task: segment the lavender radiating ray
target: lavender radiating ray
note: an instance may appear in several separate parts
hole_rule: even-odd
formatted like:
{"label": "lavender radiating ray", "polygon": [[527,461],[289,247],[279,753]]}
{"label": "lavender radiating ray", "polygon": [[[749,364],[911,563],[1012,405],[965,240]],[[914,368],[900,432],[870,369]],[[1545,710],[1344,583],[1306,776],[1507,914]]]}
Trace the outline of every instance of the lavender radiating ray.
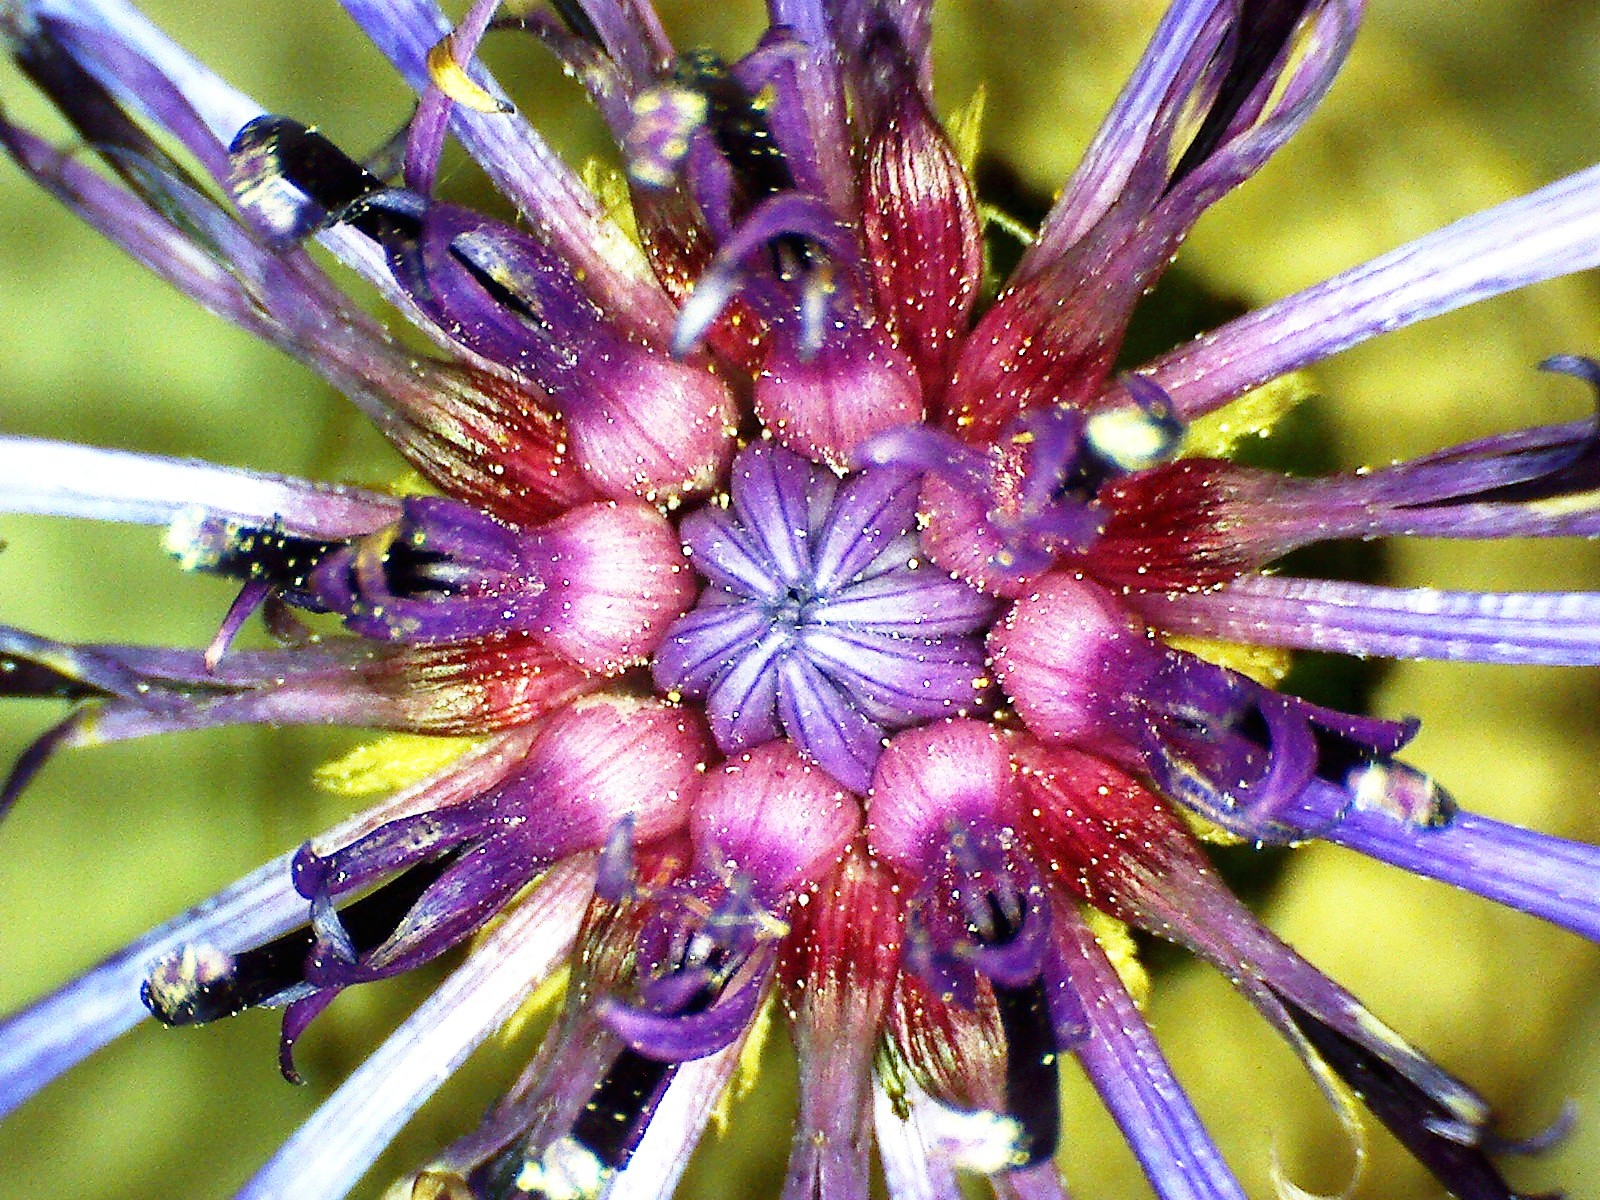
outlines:
{"label": "lavender radiating ray", "polygon": [[[38,14],[82,25],[118,40],[144,58],[175,86],[224,147],[239,128],[263,112],[260,104],[230,85],[169,39],[166,34],[126,0],[32,0],[25,7]],[[139,103],[143,98],[131,95],[125,98]]]}
{"label": "lavender radiating ray", "polygon": [[[185,51],[126,0],[34,0],[28,7],[39,13],[86,25],[124,42],[166,76],[225,148],[243,126],[264,113],[262,105],[229,84]],[[380,250],[355,232],[337,228],[320,233],[318,240],[380,290],[389,301],[404,308],[404,296],[394,287]],[[121,96],[159,122],[162,114],[147,110],[140,96],[120,92]]]}
{"label": "lavender radiating ray", "polygon": [[1216,10],[1227,5],[1227,0],[1179,0],[1168,8],[1137,67],[1097,132],[1072,179],[1040,229],[1037,240],[1019,266],[1015,281],[1026,279],[1060,255],[1090,227],[1113,202],[1146,149],[1146,141],[1169,88]]}
{"label": "lavender radiating ray", "polygon": [[202,509],[211,516],[309,537],[337,540],[372,532],[393,522],[401,512],[398,500],[361,489],[314,483],[192,461],[22,437],[0,436],[0,511],[38,514],[164,526],[191,509]]}
{"label": "lavender radiating ray", "polygon": [[876,1142],[890,1200],[963,1200],[963,1193],[952,1165],[946,1160],[935,1156],[922,1136],[914,1109],[909,1117],[902,1117],[881,1082],[877,1081],[874,1087],[874,1122]]}
{"label": "lavender radiating ray", "polygon": [[305,922],[307,906],[290,885],[289,854],[284,854],[178,917],[159,926],[39,1002],[0,1023],[0,1119],[11,1112],[43,1086],[129,1030],[149,1015],[140,1000],[140,989],[154,963],[185,945],[203,941],[227,949],[242,949],[271,940]]}
{"label": "lavender radiating ray", "polygon": [[1178,1082],[1153,1035],[1106,956],[1078,914],[1056,906],[1055,930],[1067,973],[1076,992],[1083,997],[1091,1034],[1071,1047],[1102,1100],[1119,1125],[1161,1200],[1245,1200],[1244,1194]]}
{"label": "lavender radiating ray", "polygon": [[[1360,342],[1507,291],[1600,265],[1600,169],[1599,165],[1467,218],[1232,322],[1161,357],[1140,371],[1168,392],[1180,417],[1191,419],[1289,371],[1315,363]],[[1120,386],[1109,395],[1122,396]]]}
{"label": "lavender radiating ray", "polygon": [[688,1165],[691,1155],[739,1065],[746,1039],[742,1037],[729,1046],[709,1056],[681,1064],[648,1125],[645,1133],[626,1168],[613,1179],[605,1200],[669,1200]]}
{"label": "lavender radiating ray", "polygon": [[[41,1087],[129,1030],[147,1015],[139,991],[154,963],[190,944],[209,944],[228,951],[260,945],[307,922],[308,904],[292,887],[291,851],[262,866],[210,898],[152,930],[41,1001],[0,1023],[0,1118],[7,1114]],[[369,833],[392,820],[447,803],[491,785],[517,763],[530,738],[521,732],[501,736],[464,755],[445,776],[428,779],[345,821],[316,840],[327,845],[339,845]]]}
{"label": "lavender radiating ray", "polygon": [[1600,592],[1523,592],[1493,593],[1407,589],[1301,578],[1256,576],[1243,578],[1219,591],[1133,596],[1134,603],[1148,619],[1162,628],[1261,644],[1381,657],[1537,665],[1600,666]]}
{"label": "lavender radiating ray", "polygon": [[261,313],[240,281],[184,233],[125,188],[114,184],[79,160],[63,156],[59,147],[0,117],[0,143],[19,167],[84,221],[140,263],[210,311],[266,339],[276,333],[273,323]]}
{"label": "lavender radiating ray", "polygon": [[1419,827],[1382,812],[1353,807],[1348,794],[1315,781],[1299,798],[1296,815],[1307,835],[1335,843],[1421,876],[1440,881],[1558,925],[1593,941],[1600,941],[1600,847],[1564,839],[1458,811],[1441,827]]}
{"label": "lavender radiating ray", "polygon": [[553,868],[531,897],[506,916],[462,964],[341,1086],[242,1189],[237,1200],[297,1200],[311,1192],[330,1200],[346,1195],[411,1116],[493,1031],[505,1022],[569,952],[594,884],[594,856],[588,853]]}
{"label": "lavender radiating ray", "polygon": [[854,177],[849,159],[850,136],[846,122],[845,99],[839,61],[834,52],[834,15],[822,0],[766,0],[773,26],[787,25],[810,50],[797,74],[805,117],[818,158],[814,166],[831,207],[841,214],[856,211]]}

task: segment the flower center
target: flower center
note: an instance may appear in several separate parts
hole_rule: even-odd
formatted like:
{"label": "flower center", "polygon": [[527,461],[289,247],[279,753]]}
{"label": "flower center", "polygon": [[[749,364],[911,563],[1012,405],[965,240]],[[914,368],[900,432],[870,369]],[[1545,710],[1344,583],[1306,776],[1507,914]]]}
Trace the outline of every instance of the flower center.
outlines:
{"label": "flower center", "polygon": [[718,748],[732,755],[783,735],[848,789],[865,792],[887,733],[936,718],[966,713],[981,702],[988,683],[980,635],[994,613],[991,600],[924,561],[917,535],[917,477],[899,468],[874,468],[844,477],[764,441],[744,450],[735,461],[726,503],[713,503],[686,517],[680,528],[686,551],[705,585],[695,607],[671,626],[653,661],[656,682],[669,693],[703,699]]}

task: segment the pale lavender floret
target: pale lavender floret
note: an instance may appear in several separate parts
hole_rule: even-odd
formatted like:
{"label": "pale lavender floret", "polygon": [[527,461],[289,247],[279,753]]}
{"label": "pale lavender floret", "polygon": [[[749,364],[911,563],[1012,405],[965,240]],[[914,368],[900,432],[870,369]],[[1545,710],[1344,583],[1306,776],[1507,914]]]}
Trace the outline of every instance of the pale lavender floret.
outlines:
{"label": "pale lavender floret", "polygon": [[1146,142],[1165,96],[1178,72],[1190,58],[1204,30],[1220,10],[1229,9],[1233,0],[1180,0],[1167,9],[1146,50],[1054,208],[1039,229],[1036,243],[1020,268],[1024,274],[1034,265],[1054,259],[1091,227],[1119,195],[1146,148]]}
{"label": "pale lavender floret", "polygon": [[1142,595],[1132,598],[1145,617],[1162,628],[1260,644],[1379,657],[1574,666],[1600,665],[1600,593],[1493,593],[1396,588],[1346,582],[1287,577],[1247,576],[1217,591]]}
{"label": "pale lavender floret", "polygon": [[[50,748],[97,745],[155,735],[237,724],[308,725],[329,724],[383,728],[413,727],[414,706],[384,677],[392,668],[392,650],[357,638],[330,638],[291,650],[239,651],[211,664],[200,650],[163,650],[117,645],[71,645],[0,625],[0,694],[29,696],[80,695],[93,699],[93,720],[66,719]],[[31,772],[19,764],[0,795],[8,803]]]}
{"label": "pale lavender floret", "polygon": [[[126,44],[172,86],[203,123],[219,147],[226,147],[238,130],[265,111],[258,102],[233,87],[189,54],[125,0],[28,0],[27,11],[93,28]],[[367,240],[346,229],[330,229],[319,235],[319,240],[393,302],[403,304],[403,296],[394,287],[381,255]],[[160,99],[170,103],[170,92],[161,87],[148,96],[108,72],[100,72],[101,80],[123,101],[161,124],[165,111],[152,102]]]}
{"label": "pale lavender floret", "polygon": [[0,118],[0,142],[20,167],[49,190],[83,220],[123,249],[126,253],[214,313],[265,338],[272,329],[239,281],[216,259],[149,206],[42,139]]}
{"label": "pale lavender floret", "polygon": [[778,120],[792,121],[806,129],[816,157],[811,166],[821,196],[836,213],[856,212],[854,172],[851,167],[841,64],[835,50],[835,16],[823,0],[767,0],[772,27],[787,26],[792,32],[791,44],[802,59],[794,78],[801,111],[775,114]]}
{"label": "pale lavender floret", "polygon": [[1600,167],[1592,167],[1524,196],[1463,219],[1418,240],[1236,320],[1160,358],[1140,371],[1166,389],[1181,416],[1192,419],[1281,374],[1316,362],[1367,339],[1508,291],[1600,265]]}
{"label": "pale lavender floret", "polygon": [[1161,1200],[1244,1200],[1244,1194],[1178,1082],[1144,1018],[1080,916],[1056,908],[1055,934],[1066,970],[1076,992],[1083,997],[1090,1033],[1071,1048],[1137,1157]]}
{"label": "pale lavender floret", "polygon": [[270,940],[305,922],[306,905],[289,884],[287,853],[271,861],[208,900],[154,929],[62,988],[0,1024],[0,1117],[5,1116],[46,1084],[138,1024],[149,1014],[140,1000],[140,989],[155,964],[187,945],[199,944],[225,951],[247,948]]}
{"label": "pale lavender floret", "polygon": [[711,1055],[681,1064],[625,1168],[615,1176],[606,1194],[607,1200],[666,1200],[673,1195],[697,1145],[739,1065],[748,1031],[725,1048]]}
{"label": "pale lavender floret", "polygon": [[873,1090],[875,1138],[890,1200],[962,1200],[963,1194],[951,1161],[935,1154],[923,1136],[915,1107],[907,1117],[898,1112],[899,1098],[891,1098],[880,1077]]}
{"label": "pale lavender floret", "polygon": [[977,701],[984,655],[971,637],[992,615],[991,601],[921,560],[915,536],[917,485],[913,474],[893,469],[871,469],[844,480],[782,448],[760,443],[735,461],[730,508],[705,508],[681,524],[690,560],[710,583],[696,608],[671,625],[653,663],[656,680],[662,688],[705,698],[713,735],[725,753],[748,749],[784,731],[846,786],[864,791],[887,731],[935,716],[958,713]]}
{"label": "pale lavender floret", "polygon": [[[94,104],[75,105],[69,97],[94,84],[81,74],[95,63],[78,64],[53,45],[37,51],[53,63],[50,88],[67,111],[84,119],[79,133],[123,175],[126,188],[104,178],[27,131],[0,121],[0,141],[23,169],[93,226],[148,268],[219,315],[286,351],[333,382],[381,429],[403,440],[405,421],[429,416],[453,387],[433,363],[424,362],[394,345],[382,327],[350,302],[305,254],[268,246],[270,221],[253,230],[222,209],[133,123]],[[139,57],[120,50],[107,56],[121,66],[125,77],[107,72],[106,83],[126,104],[150,108],[153,120],[170,120],[199,145],[195,152],[219,171],[226,150],[196,121],[187,96],[178,94]],[[324,239],[396,304],[414,311],[368,240],[347,231]],[[263,206],[258,188],[247,212],[282,217],[281,204]]]}
{"label": "pale lavender floret", "polygon": [[362,489],[317,483],[186,460],[35,439],[0,435],[0,510],[163,526],[196,513],[313,538],[340,539],[369,533],[395,521],[401,508],[397,499]]}
{"label": "pale lavender floret", "polygon": [[[285,853],[198,905],[155,928],[49,996],[0,1023],[0,1117],[6,1114],[51,1080],[112,1041],[149,1015],[139,994],[153,967],[188,946],[213,947],[226,953],[254,948],[306,923],[308,905],[291,884],[291,853]],[[468,753],[451,768],[448,778],[428,779],[341,823],[317,840],[332,846],[363,836],[386,823],[452,800],[490,784],[520,759],[514,748],[527,744],[522,734],[498,738]]]}
{"label": "pale lavender floret", "polygon": [[[1122,279],[1129,290],[1091,316],[1119,328],[1137,297],[1164,268],[1184,235],[1209,205],[1256,172],[1304,122],[1332,82],[1352,43],[1363,5],[1357,0],[1269,0],[1259,4],[1179,5],[1168,20],[1194,38],[1185,45],[1159,42],[1144,65],[1145,73],[1110,116],[1107,136],[1133,136],[1137,153],[1097,143],[1092,164],[1019,266],[1013,287],[1038,287],[1055,274],[1067,289],[1086,288],[1103,275]],[[1065,325],[1054,335],[1055,353],[1085,353],[1091,346],[1073,346],[1074,330]]]}
{"label": "pale lavender floret", "polygon": [[296,1132],[239,1193],[239,1200],[296,1200],[311,1191],[330,1200],[346,1195],[413,1114],[492,1032],[505,1022],[569,953],[594,883],[593,856],[580,856],[555,867],[527,901],[511,911],[449,978],[384,1042]]}
{"label": "pale lavender floret", "polygon": [[1594,941],[1600,941],[1600,847],[1540,833],[1465,812],[1456,812],[1442,823],[1425,828],[1377,807],[1367,807],[1334,789],[1316,785],[1305,790],[1293,816],[1305,835],[1343,845],[1417,875],[1438,880],[1546,920]]}

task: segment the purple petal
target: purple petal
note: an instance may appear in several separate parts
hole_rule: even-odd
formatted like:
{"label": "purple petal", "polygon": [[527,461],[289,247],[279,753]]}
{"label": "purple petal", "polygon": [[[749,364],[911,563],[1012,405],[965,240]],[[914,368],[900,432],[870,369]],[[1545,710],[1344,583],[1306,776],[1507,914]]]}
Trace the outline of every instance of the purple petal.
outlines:
{"label": "purple petal", "polygon": [[542,858],[518,837],[504,834],[483,840],[453,862],[424,893],[385,941],[350,964],[334,953],[312,964],[307,973],[308,981],[320,987],[341,987],[402,974],[446,952],[504,910],[509,900],[551,862],[548,856]]}
{"label": "purple petal", "polygon": [[725,1049],[739,1040],[748,1028],[763,996],[769,972],[764,970],[752,974],[723,995],[718,1001],[702,1012],[659,1012],[611,1000],[602,1006],[601,1015],[605,1025],[633,1051],[653,1060],[663,1062],[685,1062],[705,1057]]}
{"label": "purple petal", "polygon": [[989,1181],[997,1200],[1069,1200],[1059,1170],[1051,1160],[1027,1168],[1007,1171],[992,1176]]}
{"label": "purple petal", "polygon": [[[32,0],[28,7],[40,16],[78,24],[124,44],[174,85],[194,112],[201,118],[219,144],[226,145],[236,130],[263,111],[258,104],[220,79],[174,43],[132,5],[121,0]],[[169,98],[164,89],[147,98],[130,87],[123,98],[135,103]],[[150,112],[153,119],[162,120],[159,108]]]}
{"label": "purple petal", "polygon": [[907,471],[881,468],[857,475],[845,484],[835,500],[812,553],[814,585],[819,592],[830,592],[846,585],[867,569],[885,548],[915,526],[919,483],[916,476]]}
{"label": "purple petal", "polygon": [[288,853],[261,867],[203,903],[156,928],[40,1002],[0,1023],[0,1117],[10,1112],[47,1083],[122,1034],[149,1015],[140,999],[140,989],[153,965],[187,945],[200,944],[231,951],[266,942],[305,922],[305,904],[290,884]]}
{"label": "purple petal", "polygon": [[1249,576],[1217,591],[1131,597],[1144,616],[1160,627],[1261,644],[1395,658],[1580,666],[1600,665],[1600,593],[1488,593],[1392,588],[1365,584],[1286,577]]}
{"label": "purple petal", "polygon": [[1234,321],[1166,355],[1141,371],[1167,391],[1181,416],[1190,420],[1275,377],[1321,360],[1369,338],[1532,283],[1600,265],[1600,167],[1593,167],[1524,196],[1461,220],[1412,243]]}
{"label": "purple petal", "polygon": [[280,523],[284,531],[315,538],[340,539],[368,533],[395,521],[400,502],[377,493],[183,460],[27,438],[0,436],[0,511],[31,513],[146,524],[167,524],[197,508],[216,516],[265,528]]}
{"label": "purple petal", "polygon": [[1058,942],[1066,972],[1085,1004],[1090,1026],[1089,1036],[1073,1045],[1073,1051],[1138,1158],[1157,1195],[1164,1200],[1244,1200],[1244,1194],[1173,1073],[1151,1031],[1098,944],[1077,914],[1058,907],[1055,914]]}
{"label": "purple petal", "polygon": [[777,663],[781,662],[790,638],[783,630],[768,630],[713,686],[706,698],[707,714],[716,744],[726,753],[747,750],[776,738],[779,732]]}
{"label": "purple petal", "polygon": [[770,443],[759,443],[737,458],[730,487],[734,508],[742,525],[751,532],[774,565],[778,576],[771,582],[788,588],[810,580],[813,568],[810,541],[811,492],[819,483],[823,471],[798,455]]}
{"label": "purple petal", "polygon": [[800,644],[808,661],[848,692],[875,719],[898,727],[916,719],[955,715],[971,707],[983,695],[977,684],[985,678],[983,649],[965,639],[903,638],[824,627],[802,629]]}
{"label": "purple petal", "polygon": [[[221,145],[228,145],[237,131],[264,112],[261,105],[220,78],[180,47],[126,0],[33,0],[33,11],[92,28],[121,41],[169,80]],[[349,231],[336,229],[324,232],[318,239],[393,301],[397,297],[380,253],[362,238]],[[130,88],[118,88],[121,98],[159,122],[162,112],[146,108],[143,97]]]}
{"label": "purple petal", "polygon": [[914,571],[902,560],[900,568],[850,585],[813,611],[810,618],[819,626],[843,626],[850,629],[912,637],[935,637],[978,632],[987,626],[995,611],[995,602],[974,588],[952,578],[933,563],[921,563]]}
{"label": "purple petal", "polygon": [[679,532],[695,569],[713,583],[749,598],[777,600],[784,591],[777,564],[761,538],[724,510],[708,506],[692,513],[680,523]]}
{"label": "purple petal", "polygon": [[1133,169],[1145,153],[1152,126],[1162,108],[1162,102],[1180,71],[1195,53],[1196,48],[1210,44],[1201,35],[1220,10],[1230,7],[1230,0],[1179,0],[1168,7],[1141,59],[1100,128],[1061,197],[1041,227],[1036,242],[1019,269],[1018,279],[1059,256],[1100,218],[1121,193]]}
{"label": "purple petal", "polygon": [[789,654],[778,661],[778,711],[789,738],[808,756],[844,786],[863,794],[870,784],[872,770],[882,750],[883,729],[860,711],[846,694],[803,657]]}
{"label": "purple petal", "polygon": [[123,187],[113,184],[70,156],[27,131],[0,119],[0,143],[21,168],[87,223],[135,259],[212,312],[262,336],[270,336],[270,325],[252,302],[247,289],[226,268],[159,213]]}
{"label": "purple petal", "polygon": [[100,83],[121,98],[140,107],[156,123],[172,133],[197,160],[220,186],[228,186],[229,166],[226,150],[227,137],[219,137],[193,109],[184,95],[156,65],[129,46],[125,41],[101,27],[46,16],[41,22],[46,43],[63,50]]}
{"label": "purple petal", "polygon": [[[758,648],[771,625],[771,618],[755,605],[731,603],[704,603],[672,624],[657,651],[652,668],[656,684],[666,690],[675,690],[691,696],[704,696],[716,685],[718,680]],[[774,654],[779,646],[774,643],[767,651]]]}
{"label": "purple petal", "polygon": [[803,55],[796,79],[804,121],[816,158],[811,168],[820,186],[820,193],[837,212],[854,212],[854,179],[849,156],[850,141],[833,19],[828,5],[817,0],[768,0],[768,10],[772,26],[788,26],[801,46]]}

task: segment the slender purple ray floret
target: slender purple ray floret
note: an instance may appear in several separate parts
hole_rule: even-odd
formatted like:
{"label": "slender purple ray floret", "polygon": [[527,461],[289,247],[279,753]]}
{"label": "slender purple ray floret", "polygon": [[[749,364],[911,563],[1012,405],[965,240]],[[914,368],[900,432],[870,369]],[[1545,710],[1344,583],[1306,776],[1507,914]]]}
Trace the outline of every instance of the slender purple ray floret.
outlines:
{"label": "slender purple ray floret", "polygon": [[[648,0],[472,1],[456,24],[430,0],[344,0],[345,9],[418,96],[385,148],[362,160],[297,116],[266,112],[190,58],[122,0],[0,0],[0,37],[19,70],[73,129],[67,150],[0,113],[0,150],[92,227],[212,312],[291,354],[351,398],[419,477],[398,488],[325,484],[173,458],[0,434],[0,511],[158,527],[177,563],[239,584],[203,649],[81,643],[0,625],[0,697],[66,705],[0,784],[0,815],[68,750],[234,724],[349,726],[398,732],[324,768],[343,790],[392,794],[182,914],[0,1025],[0,1113],[149,1015],[174,1027],[281,1009],[280,1070],[293,1079],[295,1043],[341,993],[453,955],[454,971],[243,1188],[243,1200],[345,1195],[463,1059],[528,1004],[552,1014],[538,1052],[479,1121],[396,1188],[417,1200],[667,1200],[731,1082],[778,1028],[796,1045],[799,1104],[781,1200],[870,1200],[878,1163],[891,1200],[956,1200],[974,1173],[1002,1200],[1061,1200],[1078,1149],[1059,1084],[1080,1065],[1162,1200],[1241,1200],[1245,1194],[1139,1012],[1147,980],[1130,929],[1174,943],[1221,973],[1297,1054],[1353,1139],[1361,1125],[1352,1094],[1443,1187],[1464,1200],[1515,1200],[1490,1104],[1271,931],[1224,883],[1200,841],[1329,842],[1600,940],[1600,848],[1479,816],[1402,757],[1420,722],[1337,711],[1278,689],[1281,665],[1231,644],[1500,663],[1600,665],[1600,592],[1447,591],[1272,574],[1287,553],[1337,539],[1591,537],[1600,532],[1600,426],[1590,419],[1502,432],[1366,471],[1297,478],[1196,452],[1220,442],[1199,419],[1264,383],[1386,330],[1600,261],[1600,194],[1591,169],[1232,321],[1139,367],[1123,361],[1129,323],[1210,205],[1256,172],[1309,117],[1351,51],[1361,0],[1175,0],[1078,169],[996,293],[965,141],[948,136],[933,97],[929,0],[771,0],[770,25],[741,57],[675,46]],[[619,170],[564,165],[476,56],[486,37],[553,57],[589,94],[620,150]],[[439,194],[453,137],[507,201],[498,218]],[[408,342],[348,293],[352,280],[419,330]],[[1600,390],[1600,363],[1564,353],[1541,364]]]}

